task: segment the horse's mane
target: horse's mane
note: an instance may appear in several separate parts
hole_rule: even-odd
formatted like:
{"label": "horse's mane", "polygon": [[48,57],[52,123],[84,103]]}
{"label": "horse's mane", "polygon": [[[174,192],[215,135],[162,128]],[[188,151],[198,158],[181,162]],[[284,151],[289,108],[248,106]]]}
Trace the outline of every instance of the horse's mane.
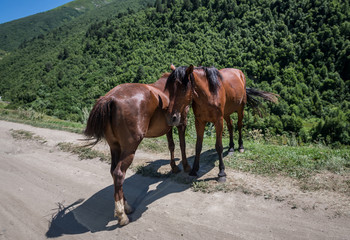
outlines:
{"label": "horse's mane", "polygon": [[[179,79],[183,85],[184,85],[186,89],[189,81],[187,73],[186,72],[186,71],[188,67],[186,66],[180,66],[182,67],[177,67],[176,69],[172,71],[167,79],[167,80],[166,84],[165,89],[169,89],[169,87],[173,85],[177,79]],[[191,76],[192,78],[192,74],[190,74]]]}
{"label": "horse's mane", "polygon": [[222,80],[222,76],[216,67],[197,67],[194,69],[198,70],[202,70],[204,71],[209,84],[209,88],[210,92],[215,93],[216,93],[220,85]]}
{"label": "horse's mane", "polygon": [[[210,92],[215,93],[216,93],[221,83],[222,79],[222,77],[220,73],[217,68],[213,67],[196,67],[195,70],[200,70],[204,71],[204,72],[209,84],[209,88]],[[172,71],[167,80],[165,88],[167,89],[174,84],[177,79],[180,80],[183,85],[184,85],[186,89],[189,81],[190,76],[191,80],[193,79],[193,74],[191,73],[189,77],[186,72],[186,71],[188,67],[184,66],[181,66]]]}

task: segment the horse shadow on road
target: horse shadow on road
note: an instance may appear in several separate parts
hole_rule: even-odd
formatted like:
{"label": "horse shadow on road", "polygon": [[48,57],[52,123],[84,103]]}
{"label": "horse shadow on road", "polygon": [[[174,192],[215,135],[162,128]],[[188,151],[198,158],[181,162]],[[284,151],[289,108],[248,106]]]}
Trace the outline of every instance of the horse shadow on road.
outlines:
{"label": "horse shadow on road", "polygon": [[[99,191],[86,200],[80,199],[66,207],[62,204],[58,204],[57,212],[52,216],[46,236],[48,238],[54,238],[66,235],[74,235],[89,232],[111,231],[119,227],[116,218],[114,218],[114,201],[113,197],[114,187],[110,185]],[[134,209],[133,213],[129,215],[131,223],[138,220],[148,208],[150,204],[170,194],[182,192],[191,187],[190,181],[181,181],[182,177],[188,179],[188,174],[183,172],[175,175],[171,173],[170,177],[145,177],[139,174],[135,174],[125,179],[123,190],[128,201]],[[215,150],[211,149],[202,153],[201,156],[200,170],[197,174],[201,177],[215,167],[215,162],[218,158]],[[156,169],[171,162],[169,160],[159,159],[149,163],[149,166]],[[194,156],[188,158],[190,165],[194,160]],[[196,180],[193,177],[191,181]]]}

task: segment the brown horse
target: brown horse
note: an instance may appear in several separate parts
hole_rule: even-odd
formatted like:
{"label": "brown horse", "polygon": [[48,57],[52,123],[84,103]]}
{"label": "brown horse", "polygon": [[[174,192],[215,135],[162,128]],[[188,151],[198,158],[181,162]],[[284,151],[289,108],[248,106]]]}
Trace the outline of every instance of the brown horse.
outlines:
{"label": "brown horse", "polygon": [[[115,216],[117,216],[120,225],[124,225],[128,224],[129,220],[126,214],[132,213],[132,208],[128,205],[123,192],[123,184],[126,172],[133,160],[136,151],[143,138],[158,137],[167,134],[168,145],[170,152],[171,160],[170,164],[174,174],[180,170],[176,165],[174,159],[174,143],[172,133],[172,127],[168,125],[166,118],[166,109],[169,103],[169,92],[164,89],[167,78],[170,74],[164,74],[158,81],[152,84],[146,84],[130,83],[122,84],[112,89],[104,96],[99,98],[90,113],[84,134],[91,138],[96,139],[95,144],[104,137],[110,146],[111,156],[111,172],[114,182]],[[184,108],[181,113],[181,117],[177,123],[181,148],[183,169],[188,173],[191,169],[187,162],[185,151],[185,130],[187,122],[186,116],[189,108]]]}
{"label": "brown horse", "polygon": [[[170,101],[168,111],[168,118],[173,121],[172,125],[175,126],[181,117],[181,111],[192,102],[193,111],[195,116],[195,123],[197,136],[195,160],[190,175],[196,176],[199,169],[199,161],[202,148],[203,137],[206,123],[211,121],[214,125],[216,130],[216,143],[215,147],[219,157],[219,167],[218,182],[226,180],[225,166],[223,160],[222,131],[223,133],[223,120],[225,119],[228,127],[230,138],[229,152],[233,152],[234,148],[233,137],[233,128],[230,116],[233,112],[238,112],[239,148],[240,153],[244,151],[242,136],[241,132],[243,124],[244,106],[248,103],[254,107],[258,108],[258,102],[253,96],[261,97],[266,100],[273,102],[277,101],[276,95],[272,93],[246,88],[246,83],[244,74],[238,69],[227,68],[219,71],[215,68],[209,68],[203,67],[195,68],[191,65],[190,67],[182,67],[176,68],[172,66],[173,71],[169,77],[166,84],[166,88],[170,93]],[[191,98],[187,97],[191,94]]]}

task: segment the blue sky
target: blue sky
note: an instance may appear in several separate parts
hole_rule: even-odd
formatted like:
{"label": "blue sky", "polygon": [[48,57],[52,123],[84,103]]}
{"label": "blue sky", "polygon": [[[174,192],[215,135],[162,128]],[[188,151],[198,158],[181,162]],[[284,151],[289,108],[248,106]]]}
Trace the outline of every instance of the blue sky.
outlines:
{"label": "blue sky", "polygon": [[65,4],[73,0],[0,0],[0,24],[35,14],[37,13],[46,11],[57,7]]}

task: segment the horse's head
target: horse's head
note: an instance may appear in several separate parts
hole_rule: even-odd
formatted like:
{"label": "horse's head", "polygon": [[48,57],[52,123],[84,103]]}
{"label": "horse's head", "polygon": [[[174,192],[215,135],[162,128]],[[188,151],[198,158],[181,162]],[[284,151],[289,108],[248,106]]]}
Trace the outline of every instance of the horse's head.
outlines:
{"label": "horse's head", "polygon": [[169,126],[179,126],[181,119],[181,113],[185,112],[186,107],[190,105],[192,99],[191,88],[191,83],[190,79],[191,79],[194,66],[186,67],[184,66],[176,68],[173,64],[171,67],[172,72],[168,78],[166,84],[165,89],[169,90],[169,104],[167,112],[167,121]]}

